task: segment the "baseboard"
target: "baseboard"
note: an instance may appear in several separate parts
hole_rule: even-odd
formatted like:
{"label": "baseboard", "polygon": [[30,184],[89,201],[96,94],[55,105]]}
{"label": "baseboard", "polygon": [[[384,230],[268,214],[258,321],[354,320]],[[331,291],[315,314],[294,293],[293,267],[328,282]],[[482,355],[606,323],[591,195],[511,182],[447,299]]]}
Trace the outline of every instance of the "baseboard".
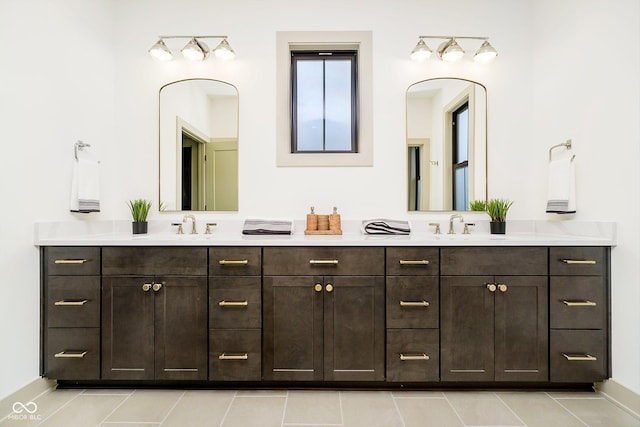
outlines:
{"label": "baseboard", "polygon": [[631,414],[640,420],[640,394],[637,393],[627,388],[614,380],[607,380],[600,383],[596,383],[595,388],[602,393],[604,397]]}
{"label": "baseboard", "polygon": [[31,401],[43,393],[51,390],[55,388],[56,383],[55,381],[42,378],[37,378],[3,399],[0,402],[0,422],[7,416],[13,413],[13,407],[16,402],[19,402],[25,404]]}

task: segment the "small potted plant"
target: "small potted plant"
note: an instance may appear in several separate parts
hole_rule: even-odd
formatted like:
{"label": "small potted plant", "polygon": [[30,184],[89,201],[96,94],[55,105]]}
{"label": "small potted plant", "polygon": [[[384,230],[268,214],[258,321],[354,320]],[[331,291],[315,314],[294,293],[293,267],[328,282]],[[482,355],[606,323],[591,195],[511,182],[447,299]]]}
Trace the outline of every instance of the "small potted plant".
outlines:
{"label": "small potted plant", "polygon": [[484,200],[476,200],[470,202],[470,211],[473,211],[486,212],[487,208],[487,202]]}
{"label": "small potted plant", "polygon": [[505,199],[497,198],[489,199],[486,203],[486,210],[491,219],[490,226],[491,234],[505,234],[506,230],[506,215],[513,202]]}
{"label": "small potted plant", "polygon": [[145,199],[138,199],[134,200],[130,200],[128,203],[131,213],[133,219],[132,226],[132,230],[133,234],[146,234],[148,228],[147,217],[151,207],[152,202]]}

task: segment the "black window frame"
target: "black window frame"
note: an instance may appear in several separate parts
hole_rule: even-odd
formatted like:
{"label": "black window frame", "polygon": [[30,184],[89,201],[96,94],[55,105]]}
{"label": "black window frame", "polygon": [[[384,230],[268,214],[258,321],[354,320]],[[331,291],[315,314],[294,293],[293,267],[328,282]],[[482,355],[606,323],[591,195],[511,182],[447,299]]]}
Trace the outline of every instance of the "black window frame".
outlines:
{"label": "black window frame", "polygon": [[[291,51],[291,98],[290,102],[291,108],[290,114],[291,120],[291,153],[301,154],[326,153],[358,153],[359,92],[358,83],[358,50],[323,50],[319,51],[299,50]],[[348,58],[351,62],[351,148],[348,150],[326,150],[325,118],[323,113],[323,150],[298,150],[297,125],[297,60],[322,60],[323,62],[334,60],[343,60]]]}
{"label": "black window frame", "polygon": [[[461,162],[457,162],[458,154],[460,146],[460,142],[458,139],[458,118],[464,111],[470,112],[469,100],[468,99],[452,112],[452,193],[452,208],[455,210],[467,210],[467,206],[462,207],[456,206],[457,194],[457,185],[456,171],[466,168],[468,173],[469,163],[469,146],[468,148],[469,138],[468,134],[465,142],[467,143],[467,158]],[[465,184],[465,187],[468,187],[468,179]]]}

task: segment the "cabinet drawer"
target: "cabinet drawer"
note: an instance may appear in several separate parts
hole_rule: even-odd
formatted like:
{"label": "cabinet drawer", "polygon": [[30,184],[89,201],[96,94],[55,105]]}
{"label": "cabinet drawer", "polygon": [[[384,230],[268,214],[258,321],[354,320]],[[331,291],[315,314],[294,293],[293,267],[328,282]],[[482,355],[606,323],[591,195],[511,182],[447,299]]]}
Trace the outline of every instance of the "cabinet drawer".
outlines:
{"label": "cabinet drawer", "polygon": [[209,250],[209,275],[214,276],[259,276],[261,273],[261,248],[253,247],[211,247]]}
{"label": "cabinet drawer", "polygon": [[100,327],[100,276],[50,276],[47,280],[47,326],[52,327]]}
{"label": "cabinet drawer", "polygon": [[400,329],[387,331],[387,382],[422,382],[439,380],[439,335],[438,330],[426,329]]}
{"label": "cabinet drawer", "polygon": [[387,328],[438,328],[439,322],[439,293],[437,277],[411,276],[404,276],[400,277],[387,277],[386,286],[386,306]]}
{"label": "cabinet drawer", "polygon": [[604,319],[605,307],[605,292],[603,280],[600,276],[551,276],[550,281],[550,327],[554,329],[603,329],[605,325]]}
{"label": "cabinet drawer", "polygon": [[547,248],[541,247],[447,247],[441,249],[441,275],[547,275]]}
{"label": "cabinet drawer", "polygon": [[102,264],[102,275],[207,275],[207,248],[203,247],[104,247],[103,251]]}
{"label": "cabinet drawer", "polygon": [[209,277],[209,327],[213,329],[244,329],[261,328],[261,277]]}
{"label": "cabinet drawer", "polygon": [[384,275],[384,248],[374,247],[361,248],[355,247],[315,247],[311,248],[275,247],[269,247],[263,249],[263,275]]}
{"label": "cabinet drawer", "polygon": [[96,247],[47,247],[45,250],[45,255],[48,275],[100,275],[100,248]]}
{"label": "cabinet drawer", "polygon": [[439,273],[439,251],[437,248],[427,247],[419,248],[387,248],[386,253],[386,267],[388,276],[405,275],[424,275],[437,276]]}
{"label": "cabinet drawer", "polygon": [[550,335],[550,381],[555,382],[597,382],[606,378],[606,357],[605,338],[604,331],[596,330],[551,330]]}
{"label": "cabinet drawer", "polygon": [[550,275],[602,275],[604,271],[605,255],[605,248],[601,247],[552,247],[550,250]]}
{"label": "cabinet drawer", "polygon": [[210,330],[209,335],[210,342],[209,367],[209,379],[215,381],[261,381],[261,330]]}
{"label": "cabinet drawer", "polygon": [[52,379],[77,380],[91,380],[100,378],[100,328],[47,328],[46,354],[46,369],[45,376]]}

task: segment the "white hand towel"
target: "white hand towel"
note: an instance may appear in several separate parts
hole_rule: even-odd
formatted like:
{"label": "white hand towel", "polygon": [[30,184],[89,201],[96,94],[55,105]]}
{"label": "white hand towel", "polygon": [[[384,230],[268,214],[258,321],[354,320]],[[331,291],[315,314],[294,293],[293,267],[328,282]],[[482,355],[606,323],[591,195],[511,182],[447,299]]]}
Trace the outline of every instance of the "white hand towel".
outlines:
{"label": "white hand towel", "polygon": [[80,158],[74,162],[73,169],[70,204],[70,211],[83,213],[96,212],[100,212],[99,174],[99,162],[93,160]]}
{"label": "white hand towel", "polygon": [[547,213],[567,214],[576,212],[575,187],[575,169],[573,160],[574,156],[551,161],[549,164],[548,175],[548,200],[546,210]]}

